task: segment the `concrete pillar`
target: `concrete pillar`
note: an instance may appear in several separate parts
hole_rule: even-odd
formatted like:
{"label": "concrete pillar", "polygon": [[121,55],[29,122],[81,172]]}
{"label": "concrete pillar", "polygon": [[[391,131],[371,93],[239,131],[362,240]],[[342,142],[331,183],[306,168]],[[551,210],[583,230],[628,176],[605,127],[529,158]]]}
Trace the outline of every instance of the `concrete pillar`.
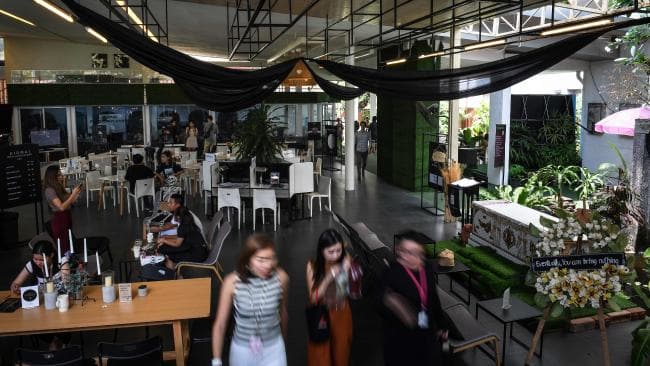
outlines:
{"label": "concrete pillar", "polygon": [[630,173],[631,188],[633,192],[638,192],[637,200],[636,204],[639,208],[641,212],[646,218],[646,228],[650,228],[649,220],[650,216],[650,143],[646,140],[650,139],[650,120],[636,120],[633,153],[633,160]]}
{"label": "concrete pillar", "polygon": [[[510,136],[510,124],[511,88],[507,88],[490,94],[490,124],[488,133],[489,139],[487,152],[488,174],[488,183],[496,185],[504,185],[508,184],[509,166]],[[497,124],[506,124],[505,152],[504,167],[494,167],[495,144],[496,128]]]}
{"label": "concrete pillar", "polygon": [[[451,160],[458,161],[458,148],[459,150],[458,132],[460,127],[459,104],[459,100],[451,100],[449,103],[449,125],[448,129],[449,143],[449,153],[448,155]],[[461,53],[454,53],[450,56],[449,69],[461,68]],[[453,32],[453,40],[454,46],[461,46],[461,33],[459,28],[457,31]]]}
{"label": "concrete pillar", "polygon": [[370,108],[370,121],[372,121],[372,117],[375,116],[377,116],[377,95],[373,93],[370,93],[370,102],[369,100]]}
{"label": "concrete pillar", "polygon": [[[355,139],[354,122],[358,117],[358,97],[345,102],[345,124],[344,128],[345,134],[345,191],[351,191],[355,190]],[[354,65],[354,57],[349,55],[346,59],[346,63],[350,65]],[[353,48],[350,53],[354,52]]]}

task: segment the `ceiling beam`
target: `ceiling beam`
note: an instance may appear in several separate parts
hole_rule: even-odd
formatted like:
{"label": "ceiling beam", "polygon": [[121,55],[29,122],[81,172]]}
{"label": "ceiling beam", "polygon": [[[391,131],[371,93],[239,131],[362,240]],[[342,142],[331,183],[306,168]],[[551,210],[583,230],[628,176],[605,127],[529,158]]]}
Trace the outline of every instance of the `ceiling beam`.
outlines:
{"label": "ceiling beam", "polygon": [[243,39],[247,36],[255,22],[266,0],[260,0],[252,15],[248,20],[247,26],[244,30],[243,34],[241,34],[234,46],[229,55],[229,60],[232,60],[233,57],[242,43]]}

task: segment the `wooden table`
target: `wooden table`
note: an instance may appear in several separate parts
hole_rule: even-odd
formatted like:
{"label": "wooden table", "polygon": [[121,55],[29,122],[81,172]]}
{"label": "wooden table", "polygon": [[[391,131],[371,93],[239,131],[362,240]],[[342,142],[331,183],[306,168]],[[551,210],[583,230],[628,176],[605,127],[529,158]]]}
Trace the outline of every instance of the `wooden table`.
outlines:
{"label": "wooden table", "polygon": [[[110,184],[114,183],[116,184],[115,188],[117,189],[117,198],[119,205],[120,216],[123,216],[124,208],[124,203],[125,193],[128,194],[127,186],[126,185],[128,182],[123,178],[121,178],[117,175],[112,175],[108,176],[100,177],[102,183],[100,191],[100,197],[104,197],[103,196],[105,188],[105,184]],[[102,208],[103,200],[100,199],[98,205],[98,210]],[[125,198],[128,199],[128,197]]]}
{"label": "wooden table", "polygon": [[[109,304],[103,304],[101,286],[86,286],[83,293],[97,301],[87,301],[82,307],[78,301],[72,304],[68,312],[61,313],[57,310],[45,310],[44,305],[34,309],[19,309],[12,313],[0,313],[0,336],[13,336],[71,331],[84,331],[172,324],[173,331],[176,365],[185,365],[189,349],[189,336],[188,321],[192,319],[208,317],[210,311],[211,283],[209,278],[146,282],[149,292],[146,297],[137,297],[138,282],[132,284],[133,302],[120,304],[119,299]],[[0,291],[0,299],[9,296],[10,291]]]}

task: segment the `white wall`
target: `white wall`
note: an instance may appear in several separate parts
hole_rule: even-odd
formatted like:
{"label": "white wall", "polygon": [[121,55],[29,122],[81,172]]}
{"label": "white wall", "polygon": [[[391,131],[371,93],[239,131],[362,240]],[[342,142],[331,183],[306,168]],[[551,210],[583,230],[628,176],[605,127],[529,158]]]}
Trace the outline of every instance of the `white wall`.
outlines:
{"label": "white wall", "polygon": [[[632,161],[633,138],[626,136],[607,134],[592,134],[582,129],[581,132],[581,145],[582,165],[592,170],[596,170],[601,163],[610,163],[620,165],[620,160],[617,154],[609,145],[610,142],[616,146],[621,152],[628,166],[631,167]],[[618,101],[610,101],[606,91],[607,87],[611,82],[610,77],[612,70],[618,67],[613,61],[602,61],[600,62],[592,62],[588,68],[584,71],[582,102],[582,117],[583,125],[587,126],[587,109],[589,103],[608,103],[608,114],[613,113],[610,109],[618,110]]]}
{"label": "white wall", "polygon": [[6,79],[10,80],[12,70],[92,70],[91,53],[106,53],[108,57],[108,68],[99,70],[122,71],[127,73],[149,75],[155,73],[131,59],[129,69],[114,69],[113,54],[124,53],[114,47],[97,44],[87,44],[35,39],[10,37],[5,39],[5,65]]}

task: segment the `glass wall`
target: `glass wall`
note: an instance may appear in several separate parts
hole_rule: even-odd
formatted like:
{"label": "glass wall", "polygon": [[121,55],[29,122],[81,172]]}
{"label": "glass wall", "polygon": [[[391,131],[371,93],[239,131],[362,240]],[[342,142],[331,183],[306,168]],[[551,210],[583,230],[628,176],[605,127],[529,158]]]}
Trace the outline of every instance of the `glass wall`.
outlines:
{"label": "glass wall", "polygon": [[90,152],[100,153],[111,150],[115,150],[122,145],[140,145],[144,144],[144,135],[143,112],[141,106],[77,106],[75,108],[77,135],[77,147],[79,155],[84,155]]}
{"label": "glass wall", "polygon": [[[199,136],[202,136],[203,124],[207,119],[209,111],[193,105],[156,105],[150,106],[151,130],[151,141],[154,145],[159,144],[162,140],[167,144],[175,143],[184,144],[186,139],[185,130],[190,120],[193,121],[199,132]],[[172,120],[176,121],[174,126]]]}
{"label": "glass wall", "polygon": [[52,107],[44,108],[39,107],[35,108],[20,108],[21,134],[23,143],[34,143],[42,146],[59,147],[68,147],[67,119],[66,108]]}

